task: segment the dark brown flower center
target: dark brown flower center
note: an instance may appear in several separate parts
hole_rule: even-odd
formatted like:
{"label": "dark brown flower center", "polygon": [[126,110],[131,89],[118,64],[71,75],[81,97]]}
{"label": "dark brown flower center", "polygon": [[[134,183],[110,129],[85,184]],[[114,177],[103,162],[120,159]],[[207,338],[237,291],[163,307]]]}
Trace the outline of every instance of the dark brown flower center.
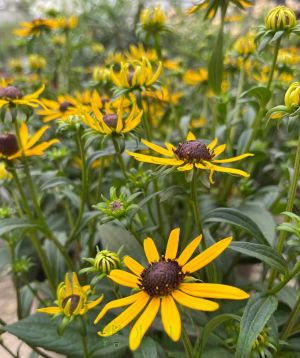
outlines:
{"label": "dark brown flower center", "polygon": [[141,276],[141,281],[140,288],[142,288],[151,296],[165,296],[170,294],[173,290],[177,288],[182,281],[183,281],[184,275],[181,271],[181,267],[179,265],[176,261],[166,261],[163,259],[159,260],[161,261],[150,264],[142,273]]}
{"label": "dark brown flower center", "polygon": [[19,148],[16,136],[13,134],[6,134],[0,136],[0,154],[4,155],[5,156],[9,156],[15,154],[17,151],[18,153]]}
{"label": "dark brown flower center", "polygon": [[14,86],[6,86],[8,87],[0,88],[0,98],[9,99],[19,99],[23,97],[23,95],[21,91],[17,88]]}
{"label": "dark brown flower center", "polygon": [[61,112],[63,112],[67,111],[67,109],[71,106],[73,105],[69,102],[67,101],[65,101],[61,103],[59,108]]}
{"label": "dark brown flower center", "polygon": [[108,126],[112,128],[116,128],[117,126],[118,119],[118,115],[114,113],[110,113],[112,114],[106,114],[103,116],[103,120]]}
{"label": "dark brown flower center", "polygon": [[65,307],[69,301],[71,302],[69,307],[70,311],[70,314],[72,314],[76,309],[77,308],[80,301],[80,296],[76,295],[70,295],[65,298],[62,303],[62,307],[65,308]]}
{"label": "dark brown flower center", "polygon": [[179,159],[190,162],[199,162],[202,160],[206,160],[208,161],[212,159],[214,155],[213,156],[213,151],[210,151],[204,143],[198,140],[191,140],[179,144],[177,148],[174,152]]}

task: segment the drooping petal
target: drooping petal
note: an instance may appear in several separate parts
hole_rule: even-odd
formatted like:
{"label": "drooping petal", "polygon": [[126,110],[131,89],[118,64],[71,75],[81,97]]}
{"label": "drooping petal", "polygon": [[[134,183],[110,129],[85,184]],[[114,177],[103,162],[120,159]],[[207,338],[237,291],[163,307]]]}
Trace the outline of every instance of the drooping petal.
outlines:
{"label": "drooping petal", "polygon": [[232,240],[232,237],[228,237],[214,244],[198,255],[186,264],[183,266],[182,271],[185,273],[190,272],[188,273],[192,273],[202,268],[211,262],[221,254],[229,245]]}
{"label": "drooping petal", "polygon": [[173,298],[180,304],[187,307],[197,310],[206,311],[214,311],[218,309],[219,308],[219,304],[215,302],[208,300],[196,297],[193,297],[189,295],[178,290],[176,290],[172,292],[172,294]]}
{"label": "drooping petal", "polygon": [[226,148],[226,144],[221,144],[223,145],[220,145],[213,150],[214,156],[214,158],[218,156],[223,153]]}
{"label": "drooping petal", "polygon": [[129,269],[135,274],[139,277],[144,270],[144,267],[139,263],[131,257],[129,256],[125,256],[123,260],[124,263],[127,267]]}
{"label": "drooping petal", "polygon": [[128,272],[122,270],[114,269],[116,270],[112,270],[108,276],[110,279],[119,284],[124,286],[134,288],[138,288],[139,280],[138,282],[138,277]]}
{"label": "drooping petal", "polygon": [[249,294],[242,290],[233,286],[225,285],[221,284],[201,283],[181,283],[179,288],[186,293],[198,297],[224,299],[240,300],[249,298]]}
{"label": "drooping petal", "polygon": [[100,312],[94,321],[94,324],[98,323],[110,309],[117,308],[129,305],[138,300],[144,296],[144,292],[142,291],[140,291],[140,292],[124,298],[114,300],[106,304]]}
{"label": "drooping petal", "polygon": [[173,152],[171,152],[168,150],[162,147],[150,142],[146,140],[142,139],[141,142],[149,148],[160,154],[171,157],[173,156]]}
{"label": "drooping petal", "polygon": [[161,307],[161,311],[162,323],[165,331],[170,338],[174,341],[178,341],[181,335],[181,320],[179,312],[175,302],[172,296],[168,295],[162,297]]}
{"label": "drooping petal", "polygon": [[233,168],[227,167],[218,166],[213,164],[210,164],[209,167],[210,170],[221,172],[225,172],[226,173],[239,175],[245,177],[249,177],[250,175],[250,174],[242,170]]}
{"label": "drooping petal", "polygon": [[163,165],[172,165],[176,166],[180,165],[184,163],[182,160],[178,160],[174,158],[160,158],[133,152],[129,151],[127,151],[127,154],[133,156],[136,160],[141,161],[147,163]]}
{"label": "drooping petal", "polygon": [[182,166],[180,166],[176,169],[179,171],[185,171],[192,170],[194,166],[192,163],[188,163]]}
{"label": "drooping petal", "polygon": [[166,250],[165,255],[165,259],[168,260],[173,260],[176,258],[178,247],[179,242],[180,228],[176,228],[171,231],[169,236]]}
{"label": "drooping petal", "polygon": [[150,238],[146,238],[143,243],[144,247],[145,254],[149,263],[158,262],[160,257],[155,244],[153,240]]}
{"label": "drooping petal", "polygon": [[211,162],[220,163],[226,163],[235,162],[245,158],[248,157],[254,156],[254,154],[250,153],[246,153],[235,157],[224,159],[214,160]]}
{"label": "drooping petal", "polygon": [[102,302],[102,301],[104,297],[103,293],[99,298],[95,300],[88,303],[87,305],[87,309],[89,310],[95,307]]}
{"label": "drooping petal", "polygon": [[193,254],[196,249],[199,245],[201,241],[202,237],[202,235],[201,235],[197,237],[191,242],[191,243],[187,245],[177,260],[178,264],[181,266],[183,266],[190,258]]}
{"label": "drooping petal", "polygon": [[136,301],[126,309],[119,315],[103,328],[102,332],[98,332],[99,335],[105,337],[110,336],[116,333],[128,325],[144,308],[148,302],[150,298],[150,296],[144,292],[140,292],[144,294],[142,295],[141,295],[137,301]]}
{"label": "drooping petal", "polygon": [[158,297],[153,297],[148,305],[142,314],[136,322],[130,332],[129,339],[129,346],[131,350],[136,350],[139,346],[145,334],[151,325],[155,318],[158,312],[160,305],[160,298]]}
{"label": "drooping petal", "polygon": [[213,150],[217,144],[218,143],[218,139],[216,138],[208,145],[207,146],[208,151],[209,150]]}

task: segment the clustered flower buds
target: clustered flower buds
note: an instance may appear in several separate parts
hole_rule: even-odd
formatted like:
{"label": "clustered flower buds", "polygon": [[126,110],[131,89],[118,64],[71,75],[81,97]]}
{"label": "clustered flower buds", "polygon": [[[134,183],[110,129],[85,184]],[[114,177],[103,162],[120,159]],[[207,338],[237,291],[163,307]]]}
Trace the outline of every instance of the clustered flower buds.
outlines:
{"label": "clustered flower buds", "polygon": [[277,6],[269,11],[269,12],[265,19],[265,24],[266,28],[271,30],[276,31],[284,30],[293,28],[296,24],[296,16],[293,10],[284,6]]}

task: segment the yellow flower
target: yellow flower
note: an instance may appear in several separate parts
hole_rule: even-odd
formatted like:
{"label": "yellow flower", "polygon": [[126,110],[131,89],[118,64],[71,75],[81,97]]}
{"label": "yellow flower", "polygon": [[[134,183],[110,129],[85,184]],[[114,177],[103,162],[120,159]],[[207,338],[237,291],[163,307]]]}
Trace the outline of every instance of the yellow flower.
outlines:
{"label": "yellow flower", "polygon": [[130,113],[128,113],[128,102],[125,98],[111,103],[109,101],[104,104],[105,108],[105,113],[103,114],[100,110],[102,106],[99,107],[99,98],[94,96],[91,100],[92,113],[86,112],[82,113],[81,117],[83,122],[88,126],[97,132],[103,134],[122,133],[126,133],[134,129],[140,122],[142,117],[143,111],[139,109],[135,102],[133,104]]}
{"label": "yellow flower", "polygon": [[103,67],[98,66],[93,69],[93,80],[101,83],[110,81],[111,76],[111,72],[108,68],[104,67]]}
{"label": "yellow flower", "polygon": [[154,49],[145,50],[143,44],[142,45],[141,43],[136,46],[134,45],[130,45],[129,48],[129,52],[126,53],[126,55],[129,61],[141,60],[144,56],[146,58],[151,62],[155,62],[158,60],[156,52]]}
{"label": "yellow flower", "polygon": [[56,28],[57,24],[55,20],[51,19],[42,19],[39,18],[35,19],[30,22],[24,22],[20,23],[21,27],[20,29],[16,29],[12,32],[16,35],[21,37],[34,36],[38,36],[44,31],[48,31]]}
{"label": "yellow flower", "polygon": [[217,143],[217,139],[214,139],[209,145],[205,145],[202,141],[196,139],[193,133],[189,132],[186,141],[179,144],[177,148],[170,143],[166,143],[166,149],[155,144],[142,139],[142,143],[151,149],[168,158],[158,157],[127,151],[129,155],[133,156],[136,160],[148,163],[174,166],[180,171],[187,171],[192,170],[195,168],[210,171],[209,181],[213,184],[213,175],[215,171],[239,175],[245,177],[249,177],[249,174],[244,171],[238,169],[217,165],[220,164],[224,164],[237,161],[253,155],[249,153],[243,154],[235,157],[224,159],[214,159],[226,150],[226,146],[225,143],[216,147]]}
{"label": "yellow flower", "polygon": [[285,96],[284,101],[285,99],[285,106],[289,109],[300,107],[300,82],[295,82],[291,84],[286,93]]}
{"label": "yellow flower", "polygon": [[[12,174],[10,173],[6,170],[6,166],[5,163],[1,162],[0,163],[0,180],[5,180],[10,179],[12,178]],[[1,153],[0,156],[1,158]],[[0,140],[1,142],[1,138]]]}
{"label": "yellow flower", "polygon": [[296,16],[293,10],[284,6],[278,6],[270,10],[265,19],[265,26],[266,28],[274,31],[278,31],[288,29],[290,29],[296,25],[297,19],[296,21]]}
{"label": "yellow flower", "polygon": [[166,18],[167,19],[165,14],[159,5],[158,5],[153,8],[146,8],[142,10],[140,17],[140,22],[142,26],[142,27],[146,32],[153,33],[157,33],[163,30],[165,26],[166,22]]}
{"label": "yellow flower", "polygon": [[238,39],[235,43],[234,46],[234,50],[240,55],[247,56],[254,53],[256,49],[256,47],[253,34],[248,34],[245,36],[243,36],[239,38]]}
{"label": "yellow flower", "polygon": [[158,67],[154,74],[152,66],[150,62],[147,58],[143,57],[141,61],[135,61],[131,63],[127,63],[121,62],[121,70],[117,73],[114,72],[113,68],[111,68],[111,78],[115,85],[120,88],[126,88],[131,89],[143,87],[147,87],[151,86],[155,82],[156,82],[161,72],[162,68],[162,64],[160,61]]}
{"label": "yellow flower", "polygon": [[57,288],[57,300],[58,306],[41,308],[37,309],[38,312],[46,313],[51,315],[55,315],[62,314],[68,317],[73,316],[83,315],[89,310],[90,310],[99,304],[103,300],[103,295],[94,301],[88,302],[88,297],[90,293],[91,289],[90,285],[81,286],[78,280],[77,276],[74,271],[72,274],[72,281],[70,281],[68,272],[65,276],[65,281],[61,282]]}
{"label": "yellow flower", "polygon": [[3,157],[9,160],[11,160],[22,157],[23,155],[27,157],[30,156],[39,156],[43,155],[45,150],[52,145],[58,142],[58,139],[53,139],[39,144],[34,146],[36,143],[42,136],[49,127],[48,126],[44,126],[37,131],[33,136],[29,137],[28,128],[25,122],[22,122],[20,129],[20,141],[21,149],[19,147],[16,136],[13,134],[6,134],[0,136],[0,157]]}
{"label": "yellow flower", "polygon": [[58,96],[57,100],[41,99],[40,101],[43,107],[43,108],[37,111],[37,114],[44,116],[43,122],[47,122],[56,119],[66,120],[69,116],[78,114],[78,102],[70,96],[66,97],[67,96]]}
{"label": "yellow flower", "polygon": [[55,20],[56,24],[56,28],[65,30],[69,30],[73,29],[77,26],[78,22],[78,18],[75,16],[71,16],[70,18],[60,17],[56,19]]}
{"label": "yellow flower", "polygon": [[40,103],[39,96],[43,91],[45,87],[44,85],[39,89],[33,93],[24,96],[22,92],[16,87],[14,86],[9,85],[5,87],[0,87],[0,108],[1,108],[6,105],[8,105],[12,107],[20,105],[21,106],[37,107]]}
{"label": "yellow flower", "polygon": [[130,296],[112,301],[106,304],[97,317],[94,323],[98,322],[112,308],[128,306],[123,312],[104,327],[98,334],[105,337],[113,335],[125,327],[141,313],[131,330],[129,336],[129,346],[131,350],[136,350],[139,346],[143,337],[151,325],[160,309],[164,330],[173,341],[178,341],[181,335],[181,318],[175,301],[186,307],[202,311],[214,311],[219,308],[219,304],[205,298],[243,300],[250,296],[241,289],[228,285],[204,283],[192,283],[189,275],[199,270],[207,265],[220,255],[228,246],[233,238],[229,237],[221,240],[190,260],[191,257],[201,241],[201,236],[196,237],[183,251],[177,258],[180,228],[176,228],[170,233],[165,254],[160,256],[154,242],[151,238],[144,239],[144,252],[149,263],[146,268],[129,256],[124,256],[124,263],[132,273],[116,269],[110,272],[109,278],[120,285],[132,288],[138,291]]}
{"label": "yellow flower", "polygon": [[172,94],[171,95],[167,86],[162,86],[161,88],[155,91],[146,91],[144,94],[145,97],[153,98],[165,103],[168,103],[177,104],[179,99],[183,96],[183,93],[181,92],[176,92]]}
{"label": "yellow flower", "polygon": [[17,58],[11,58],[8,63],[8,65],[12,71],[16,72],[17,73],[22,73],[23,71],[23,64],[21,60]]}
{"label": "yellow flower", "polygon": [[33,70],[40,70],[46,67],[47,63],[45,58],[37,54],[32,54],[28,57],[28,61],[29,67]]}
{"label": "yellow flower", "polygon": [[204,68],[200,68],[196,71],[191,69],[192,70],[187,70],[185,74],[183,76],[183,80],[186,84],[191,85],[197,85],[200,83],[206,82],[208,79],[208,73],[206,69]]}

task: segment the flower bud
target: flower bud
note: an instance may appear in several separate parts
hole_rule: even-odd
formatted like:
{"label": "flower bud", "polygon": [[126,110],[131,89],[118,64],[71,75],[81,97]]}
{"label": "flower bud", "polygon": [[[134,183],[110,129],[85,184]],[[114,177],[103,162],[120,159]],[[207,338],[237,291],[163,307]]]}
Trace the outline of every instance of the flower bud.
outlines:
{"label": "flower bud", "polygon": [[[93,258],[84,258],[84,261],[88,262],[91,266],[88,267],[81,270],[80,269],[80,273],[84,273],[93,272],[100,274],[100,278],[104,277],[109,274],[111,270],[115,269],[120,268],[121,264],[121,261],[119,256],[119,252],[117,253],[107,250],[101,250],[100,252],[97,246],[97,253],[95,257]],[[95,280],[93,280],[92,283],[95,283]],[[96,280],[96,282],[99,278],[98,276]]]}
{"label": "flower bud", "polygon": [[28,59],[29,66],[31,70],[40,70],[46,67],[47,63],[45,58],[36,54],[33,54],[29,56]]}
{"label": "flower bud", "polygon": [[269,12],[265,19],[265,24],[266,28],[271,30],[276,31],[284,30],[293,28],[296,24],[296,16],[293,10],[284,6],[277,6],[269,11]]}
{"label": "flower bud", "polygon": [[294,109],[292,108],[300,107],[300,82],[293,82],[295,83],[291,84],[287,91],[285,95],[285,104],[288,109]]}

